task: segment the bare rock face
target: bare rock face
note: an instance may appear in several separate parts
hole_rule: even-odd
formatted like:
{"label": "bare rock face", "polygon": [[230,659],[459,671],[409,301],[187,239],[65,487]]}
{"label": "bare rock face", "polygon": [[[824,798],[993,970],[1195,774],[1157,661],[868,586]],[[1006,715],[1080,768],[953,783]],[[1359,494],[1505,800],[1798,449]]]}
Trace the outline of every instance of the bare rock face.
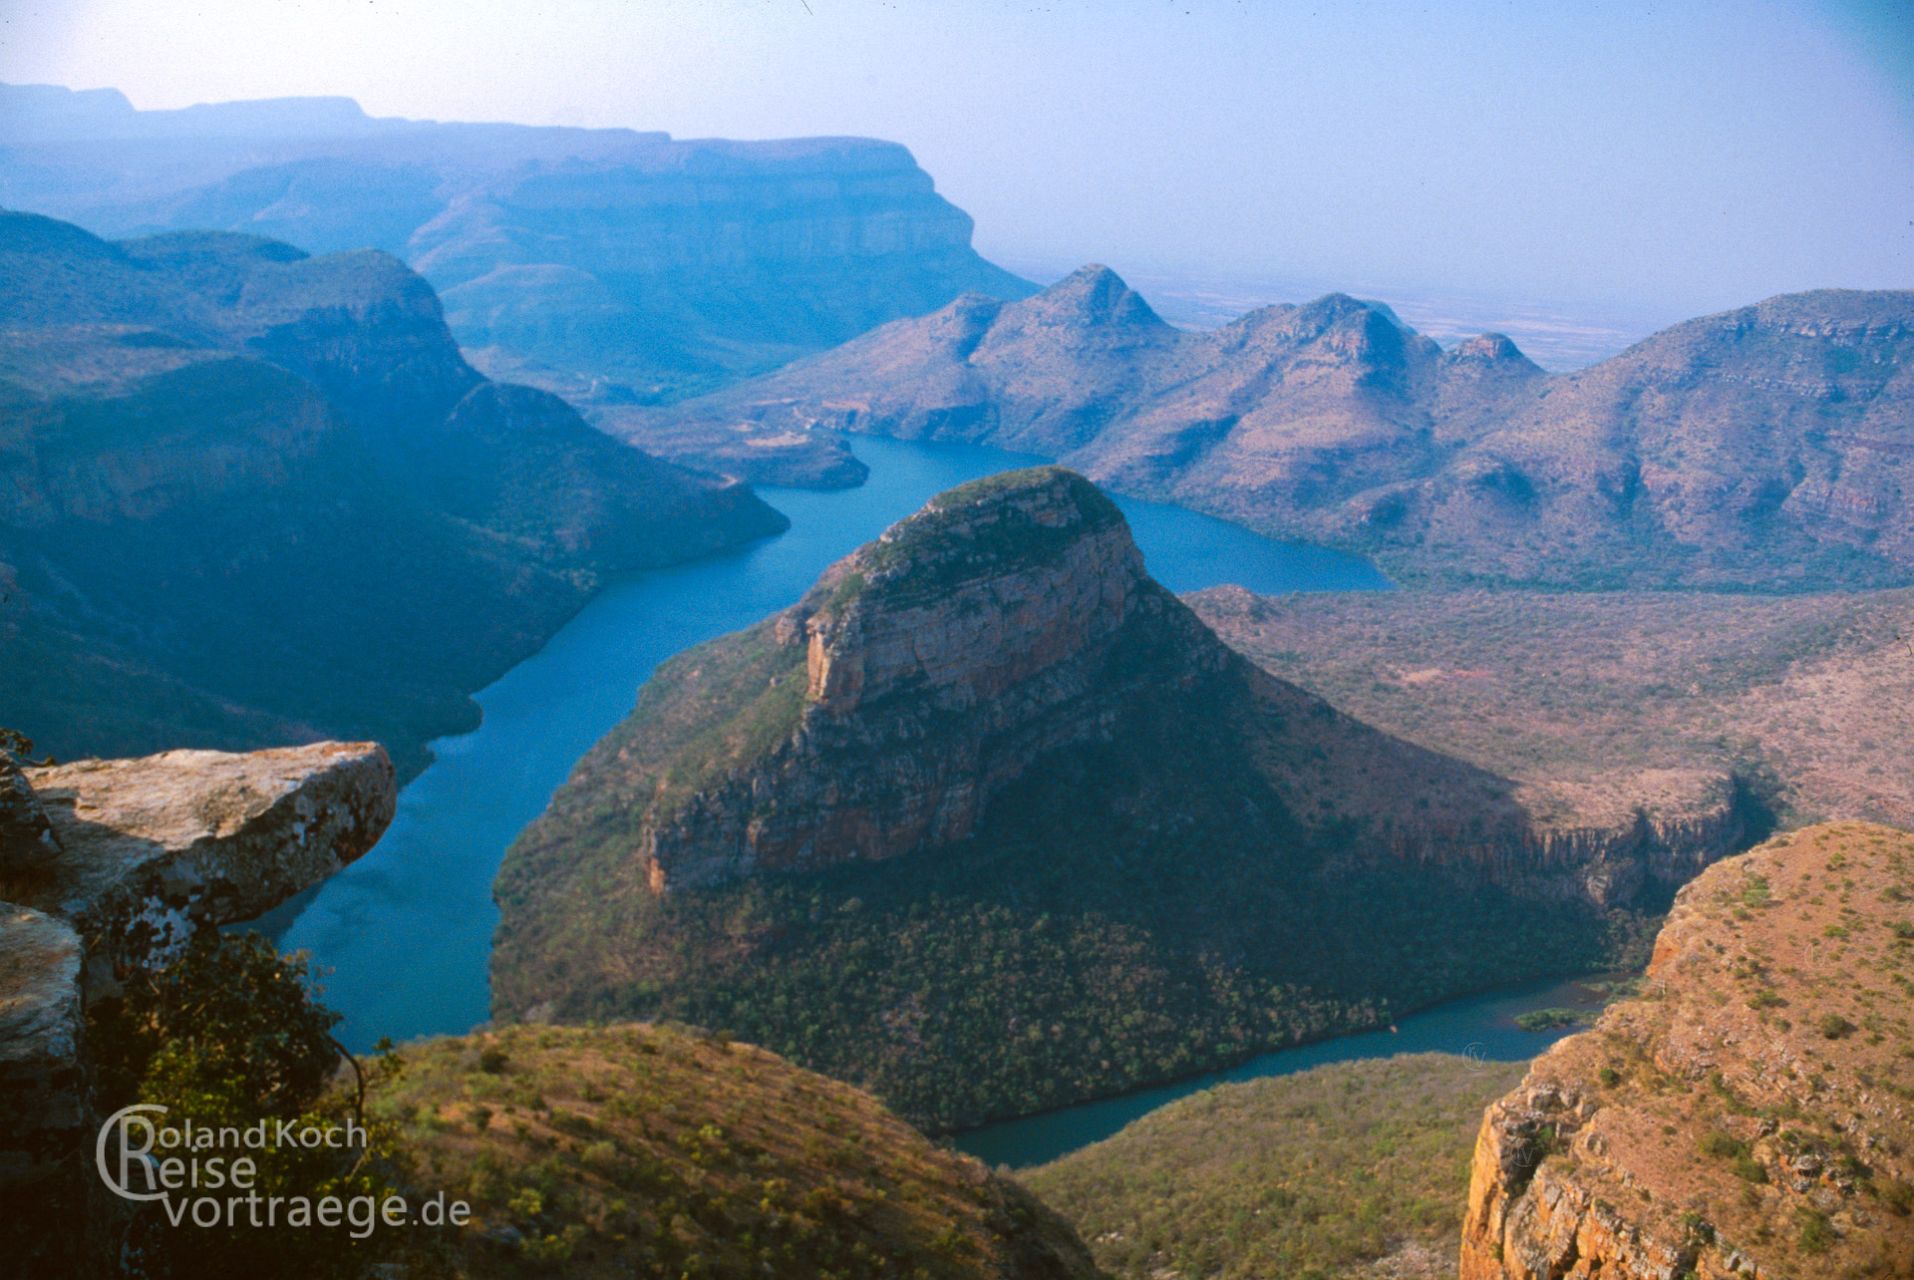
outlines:
{"label": "bare rock face", "polygon": [[1125,636],[1153,626],[1188,631],[1191,672],[1219,669],[1226,655],[1168,594],[1145,577],[1141,558],[1114,505],[1078,476],[1050,469],[955,490],[835,567],[805,599],[773,623],[775,641],[802,655],[802,668],[788,678],[804,699],[793,734],[761,770],[702,793],[654,824],[647,849],[654,889],[748,871],[886,858],[916,847],[959,840],[970,835],[988,798],[1042,751],[1095,734],[1104,711],[1126,693],[1109,660]]}
{"label": "bare rock face", "polygon": [[1461,1280],[1814,1280],[1818,1277],[1907,1276],[1914,1261],[1914,1119],[1906,1082],[1914,1032],[1908,1013],[1914,970],[1914,837],[1890,828],[1849,822],[1807,828],[1712,867],[1682,891],[1659,939],[1643,998],[1612,1006],[1593,1030],[1560,1042],[1536,1062],[1521,1087],[1489,1108],[1478,1139],[1461,1254]]}
{"label": "bare rock face", "polygon": [[0,751],[0,872],[40,866],[58,857],[61,848],[34,790],[10,756]]}
{"label": "bare rock face", "polygon": [[71,924],[29,908],[0,903],[0,1191],[46,1178],[71,1151],[87,1117],[79,1044],[82,1025],[82,1004],[80,995],[81,943]]}
{"label": "bare rock face", "polygon": [[[24,869],[15,863],[0,878],[0,942],[0,1219],[29,1228],[40,1206],[73,1196],[92,1117],[85,1076],[84,1015],[89,1001],[114,993],[117,975],[168,962],[197,930],[252,918],[335,871],[368,850],[391,820],[397,793],[391,761],[377,744],[322,743],[246,754],[177,750],[141,759],[89,760],[16,772],[16,796],[37,797],[59,857]],[[13,1232],[0,1230],[0,1249],[14,1248]]]}
{"label": "bare rock face", "polygon": [[251,918],[333,873],[371,847],[393,816],[396,794],[391,764],[377,744],[322,743],[241,754],[187,750],[128,760],[91,760],[26,770],[65,853],[45,878],[17,893],[26,904],[65,917],[82,930],[95,957],[104,949],[114,964],[165,964],[197,929]]}

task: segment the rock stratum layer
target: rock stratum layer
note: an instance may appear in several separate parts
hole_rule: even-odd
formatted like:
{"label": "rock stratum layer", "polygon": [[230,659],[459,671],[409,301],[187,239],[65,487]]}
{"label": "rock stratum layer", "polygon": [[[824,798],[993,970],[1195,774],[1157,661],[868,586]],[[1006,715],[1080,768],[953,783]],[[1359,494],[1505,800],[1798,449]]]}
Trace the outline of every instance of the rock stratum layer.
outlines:
{"label": "rock stratum layer", "polygon": [[678,469],[606,438],[550,394],[488,382],[462,360],[429,285],[394,259],[372,250],[314,258],[282,243],[229,234],[172,234],[113,244],[51,218],[0,214],[0,590],[0,699],[7,721],[61,756],[133,754],[182,743],[224,748],[335,735],[390,739],[408,771],[422,763],[424,740],[471,723],[470,693],[534,650],[579,606],[603,575],[672,562],[779,530],[785,522],[744,487]]}
{"label": "rock stratum layer", "polygon": [[1006,474],[955,489],[832,568],[796,606],[748,630],[691,650],[659,668],[631,717],[590,752],[502,868],[494,989],[500,1013],[519,1016],[667,1015],[735,1030],[819,1069],[873,1084],[912,1117],[944,1124],[1064,1101],[1378,1016],[1379,1003],[1415,1004],[1507,970],[1544,971],[1604,952],[1606,913],[1653,900],[1750,836],[1733,804],[1703,822],[1576,828],[1538,824],[1498,776],[1378,732],[1246,662],[1149,576],[1116,506],[1079,476],[1052,468]]}
{"label": "rock stratum layer", "polygon": [[0,202],[72,219],[106,235],[204,227],[271,236],[324,252],[377,247],[407,260],[444,294],[451,328],[487,372],[552,389],[579,403],[608,406],[726,380],[834,345],[887,320],[932,310],[969,289],[1016,298],[1035,288],[974,253],[970,217],[944,200],[902,145],[852,137],[761,142],[675,141],[663,133],[368,118],[350,99],[292,99],[216,104],[179,111],[136,111],[114,90],[74,93],[49,86],[0,86]]}
{"label": "rock stratum layer", "polygon": [[1778,298],[1672,327],[1585,371],[1547,375],[1498,334],[1443,348],[1401,323],[1385,306],[1340,295],[1255,311],[1216,331],[1186,332],[1166,324],[1108,268],[1087,267],[1035,297],[1015,302],[968,296],[929,316],[895,322],[829,353],[686,404],[632,418],[619,428],[636,441],[717,431],[783,437],[818,426],[904,437],[980,442],[1053,457],[1116,489],[1196,507],[1280,535],[1323,541],[1373,554],[1394,574],[1419,580],[1614,587],[1717,586],[1768,590],[1914,582],[1914,476],[1907,471],[1914,423],[1914,293],[1827,290]]}
{"label": "rock stratum layer", "polygon": [[1461,1280],[1817,1280],[1822,1277],[1904,1277],[1914,1257],[1914,1135],[1908,1065],[1914,1046],[1914,908],[1914,836],[1889,828],[1848,822],[1803,829],[1711,868],[1682,891],[1658,939],[1642,998],[1611,1006],[1593,1030],[1562,1041],[1536,1061],[1520,1088],[1489,1108],[1478,1137],[1461,1253]]}

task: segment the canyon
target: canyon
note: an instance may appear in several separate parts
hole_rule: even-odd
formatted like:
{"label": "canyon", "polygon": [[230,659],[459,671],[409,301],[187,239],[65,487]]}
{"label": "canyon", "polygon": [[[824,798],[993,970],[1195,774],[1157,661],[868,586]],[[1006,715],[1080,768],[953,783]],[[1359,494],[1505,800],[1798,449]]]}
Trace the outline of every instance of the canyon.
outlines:
{"label": "canyon", "polygon": [[63,217],[112,238],[186,229],[228,230],[289,241],[318,253],[377,248],[403,259],[444,295],[447,321],[472,360],[489,375],[554,391],[593,411],[705,389],[831,346],[885,321],[932,310],[967,290],[1018,298],[1035,287],[979,257],[971,247],[971,218],[944,199],[902,145],[857,137],[773,141],[675,140],[660,132],[457,123],[369,117],[349,98],[274,99],[141,112],[114,90],[76,92],[45,85],[0,85],[0,204]]}
{"label": "canyon", "polygon": [[630,717],[596,746],[508,855],[496,887],[503,914],[493,961],[495,1007],[515,1019],[669,1016],[729,1028],[823,1071],[869,1085],[913,1120],[945,1127],[1091,1096],[1380,1017],[1496,975],[1557,973],[1605,955],[1640,909],[1759,833],[1730,797],[1706,820],[1652,825],[1631,812],[1606,826],[1552,824],[1524,810],[1504,778],[1375,730],[1246,661],[1145,573],[1120,511],[1091,484],[1064,470],[1038,467],[953,489],[827,571],[802,601],[752,628],[687,651],[656,671]]}

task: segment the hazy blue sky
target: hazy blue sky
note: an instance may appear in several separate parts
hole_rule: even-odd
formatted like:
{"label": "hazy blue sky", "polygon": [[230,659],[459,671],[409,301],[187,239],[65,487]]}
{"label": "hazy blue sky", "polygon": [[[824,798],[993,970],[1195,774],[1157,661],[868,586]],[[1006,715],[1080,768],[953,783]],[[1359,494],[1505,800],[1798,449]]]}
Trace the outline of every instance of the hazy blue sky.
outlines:
{"label": "hazy blue sky", "polygon": [[980,249],[1013,260],[1080,261],[1301,277],[1368,287],[1458,288],[1539,300],[1610,300],[1688,314],[1813,285],[1914,286],[1914,5],[1907,0],[1688,0],[1665,4],[1505,2],[1259,4],[1240,0],[1082,0],[1040,4],[977,0],[574,0],[564,4],[512,0],[0,0],[0,79],[121,88],[143,108],[282,94],[351,94],[375,114],[661,128],[680,136],[878,135],[908,143],[948,196],[976,216]]}

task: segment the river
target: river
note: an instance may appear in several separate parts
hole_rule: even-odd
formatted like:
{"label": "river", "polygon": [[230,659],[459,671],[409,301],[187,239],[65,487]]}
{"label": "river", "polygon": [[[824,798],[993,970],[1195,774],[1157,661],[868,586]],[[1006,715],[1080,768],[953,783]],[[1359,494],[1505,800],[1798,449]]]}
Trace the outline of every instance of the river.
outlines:
{"label": "river", "polygon": [[[476,731],[434,742],[435,761],[402,791],[393,823],[375,848],[279,917],[278,945],[310,952],[322,975],[325,1001],[344,1015],[339,1037],[351,1049],[470,1029],[489,1017],[488,956],[497,918],[490,887],[508,844],[542,809],[580,756],[631,709],[638,689],[658,662],[695,643],[749,624],[795,601],[825,567],[952,485],[1036,460],[996,450],[859,437],[853,448],[872,470],[863,487],[833,492],[763,488],[764,497],[792,518],[789,532],[735,551],[616,582],[599,594],[539,652],[476,695],[484,716]],[[1329,1061],[1430,1048],[1510,1058],[1531,1056],[1553,1037],[1516,1030],[1508,1017],[1540,1003],[1574,1003],[1560,991],[1531,990],[1463,1001],[1404,1020],[1397,1033],[1351,1036],[1262,1057],[1231,1071],[978,1130],[957,1143],[993,1163],[1029,1165],[1098,1139],[1165,1101],[1217,1081],[1292,1070]],[[1360,558],[1271,540],[1186,509],[1119,498],[1153,576],[1178,592],[1232,582],[1262,593],[1386,588],[1386,579]]]}
{"label": "river", "polygon": [[990,1164],[1022,1168],[1047,1162],[1115,1134],[1122,1127],[1170,1101],[1218,1084],[1289,1074],[1334,1062],[1390,1057],[1402,1053],[1440,1052],[1496,1061],[1520,1061],[1533,1057],[1576,1026],[1529,1032],[1516,1025],[1516,1015],[1540,1009],[1574,1009],[1590,1016],[1601,1007],[1603,995],[1581,982],[1570,980],[1532,984],[1445,1003],[1402,1019],[1391,1029],[1343,1036],[1256,1056],[1235,1067],[1144,1090],[991,1125],[955,1136],[954,1145]]}

